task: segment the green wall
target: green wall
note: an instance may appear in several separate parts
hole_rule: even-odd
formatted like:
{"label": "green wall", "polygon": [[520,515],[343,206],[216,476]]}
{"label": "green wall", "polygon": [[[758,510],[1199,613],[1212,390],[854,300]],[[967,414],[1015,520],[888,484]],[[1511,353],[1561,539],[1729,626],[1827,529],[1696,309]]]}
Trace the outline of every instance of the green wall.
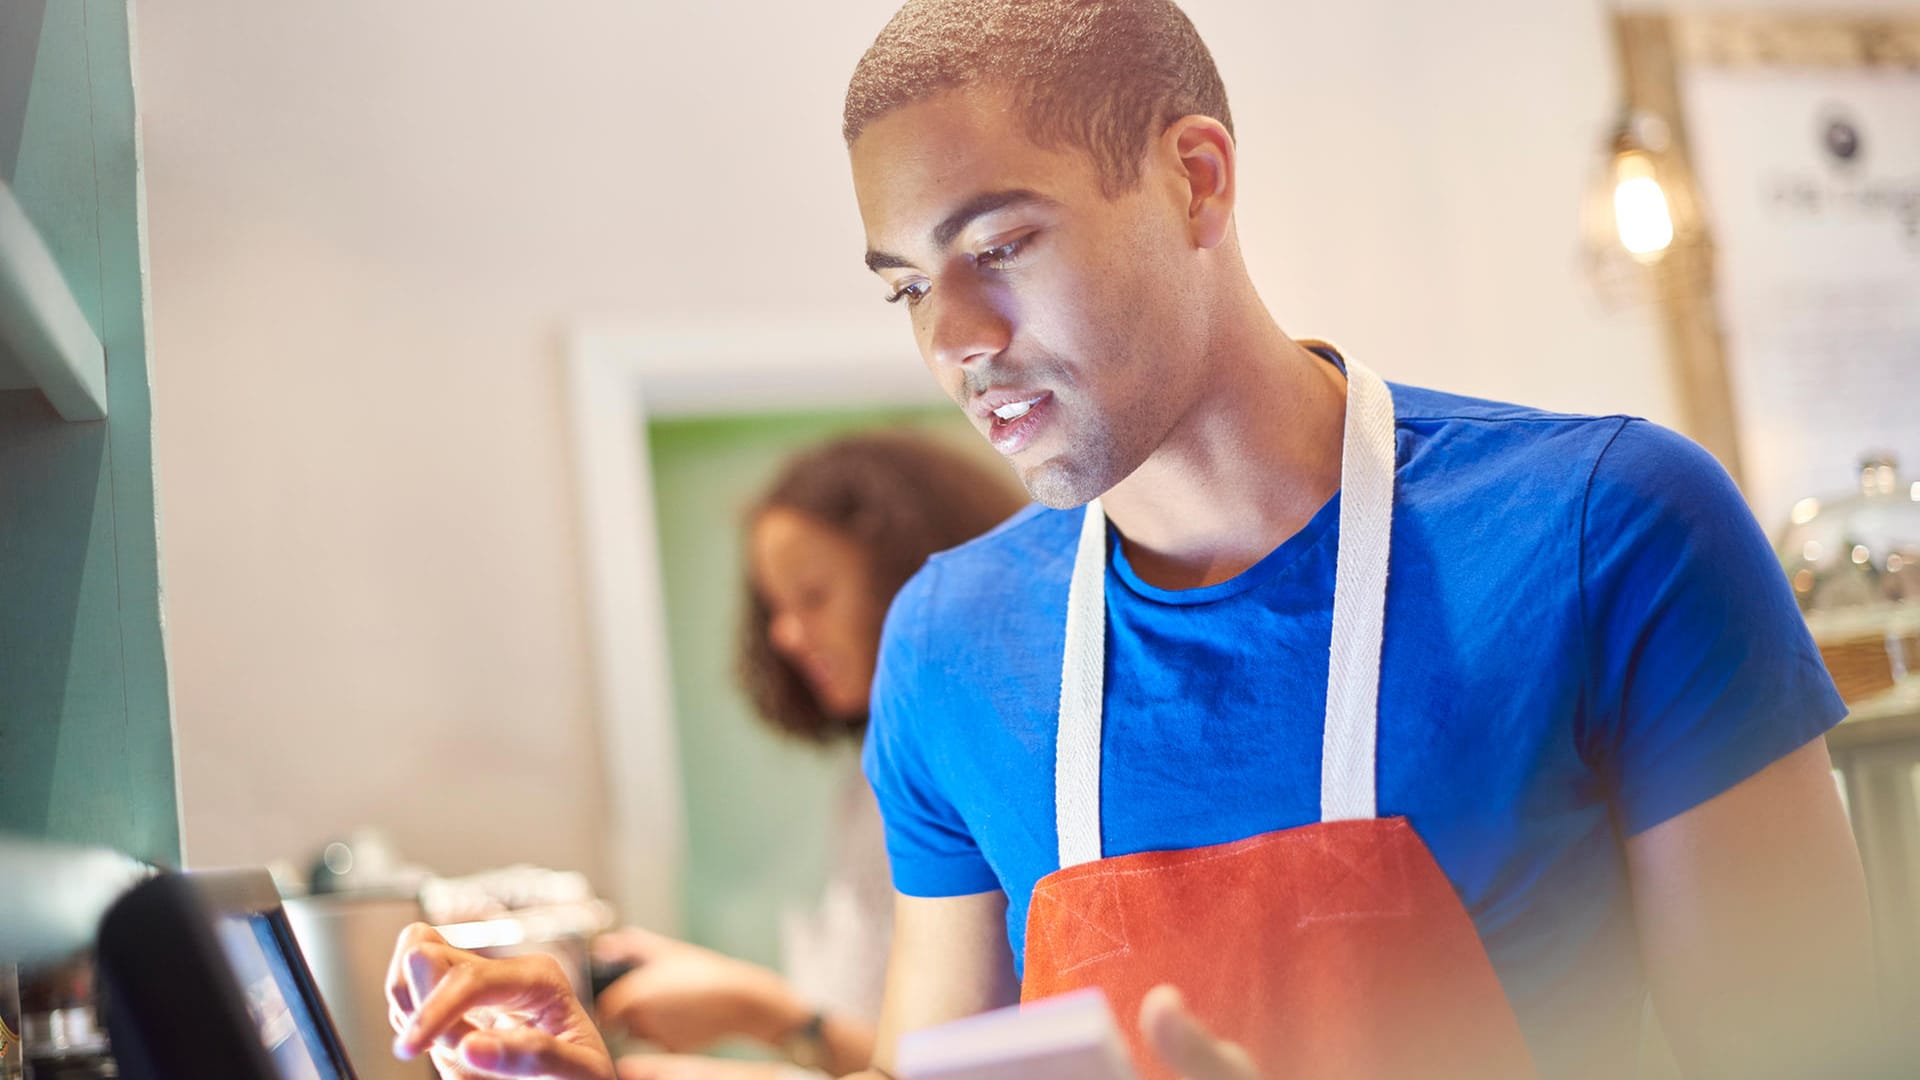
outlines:
{"label": "green wall", "polygon": [[984,444],[950,405],[920,409],[771,415],[653,422],[649,434],[659,518],[674,696],[685,787],[689,849],[684,901],[689,936],[695,941],[762,963],[778,966],[778,915],[784,905],[811,905],[817,898],[827,857],[829,796],[853,748],[837,757],[774,735],[758,721],[734,682],[734,646],[744,606],[741,527],[744,510],[789,454],[835,435],[875,427],[910,428],[987,454]]}
{"label": "green wall", "polygon": [[111,847],[148,860],[179,861],[180,836],[162,630],[144,300],[143,246],[128,14],[126,0],[0,0],[0,172],[51,250],[105,348],[110,419],[95,423],[64,423],[37,390],[0,390],[0,831]]}

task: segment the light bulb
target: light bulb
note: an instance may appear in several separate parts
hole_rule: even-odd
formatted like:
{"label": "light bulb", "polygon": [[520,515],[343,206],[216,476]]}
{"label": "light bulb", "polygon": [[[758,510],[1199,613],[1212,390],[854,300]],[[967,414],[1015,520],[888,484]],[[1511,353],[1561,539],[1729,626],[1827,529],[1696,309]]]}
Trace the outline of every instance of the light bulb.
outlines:
{"label": "light bulb", "polygon": [[1673,221],[1666,196],[1654,174],[1652,163],[1644,153],[1635,151],[1621,154],[1615,162],[1616,185],[1614,195],[1615,222],[1621,244],[1633,255],[1642,259],[1656,258],[1671,245],[1674,237]]}

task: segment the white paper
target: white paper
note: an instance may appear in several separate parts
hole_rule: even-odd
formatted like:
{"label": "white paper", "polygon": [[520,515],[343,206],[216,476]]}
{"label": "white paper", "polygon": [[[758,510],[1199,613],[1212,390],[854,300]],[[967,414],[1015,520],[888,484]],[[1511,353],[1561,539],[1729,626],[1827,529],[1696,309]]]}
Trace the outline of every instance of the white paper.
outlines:
{"label": "white paper", "polygon": [[1104,996],[1098,990],[1082,990],[1029,1004],[994,1011],[902,1036],[895,1063],[902,1080],[1021,1080],[1040,1076],[1053,1080],[1135,1080],[1135,1074]]}

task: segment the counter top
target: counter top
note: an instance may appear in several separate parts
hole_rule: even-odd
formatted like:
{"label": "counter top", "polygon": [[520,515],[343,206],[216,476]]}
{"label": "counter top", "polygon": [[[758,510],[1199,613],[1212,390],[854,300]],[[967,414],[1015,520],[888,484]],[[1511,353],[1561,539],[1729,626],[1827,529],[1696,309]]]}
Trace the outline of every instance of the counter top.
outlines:
{"label": "counter top", "polygon": [[1827,734],[1830,748],[1845,749],[1908,740],[1920,740],[1920,675],[1910,675],[1888,691],[1857,703],[1847,718]]}

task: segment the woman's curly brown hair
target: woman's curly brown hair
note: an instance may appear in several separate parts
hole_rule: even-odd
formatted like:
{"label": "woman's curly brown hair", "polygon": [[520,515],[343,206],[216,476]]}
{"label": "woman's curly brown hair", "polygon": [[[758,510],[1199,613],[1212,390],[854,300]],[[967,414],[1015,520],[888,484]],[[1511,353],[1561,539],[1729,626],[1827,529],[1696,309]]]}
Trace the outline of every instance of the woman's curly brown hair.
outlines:
{"label": "woman's curly brown hair", "polygon": [[[862,546],[869,558],[871,588],[882,609],[932,554],[964,544],[1012,515],[1026,502],[1005,475],[958,452],[923,438],[897,433],[870,433],[838,438],[792,458],[747,513],[748,526],[772,509],[790,510],[833,529]],[[800,674],[771,644],[769,606],[750,581],[737,663],[742,686],[761,717],[778,731],[822,745],[863,733],[867,716],[835,718],[826,713]]]}

